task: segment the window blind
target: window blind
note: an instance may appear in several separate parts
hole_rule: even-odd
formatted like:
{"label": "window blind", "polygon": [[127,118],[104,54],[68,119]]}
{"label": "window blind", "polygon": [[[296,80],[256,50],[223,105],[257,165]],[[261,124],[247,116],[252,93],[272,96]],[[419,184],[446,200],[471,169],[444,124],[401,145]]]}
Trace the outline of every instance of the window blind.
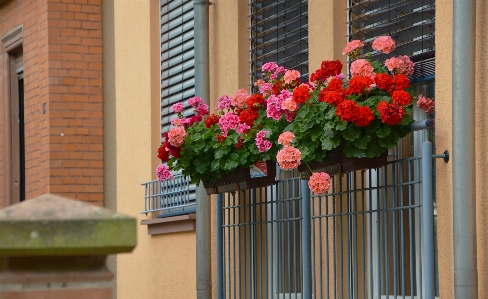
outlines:
{"label": "window blind", "polygon": [[435,0],[349,0],[349,5],[348,9],[349,13],[349,40],[359,39],[367,44],[367,48],[362,52],[365,53],[372,51],[372,59],[383,54],[372,50],[371,45],[376,37],[384,35],[390,35],[396,42],[397,46],[394,52],[390,53],[387,57],[402,55],[408,55],[415,64],[415,73],[409,78],[414,81],[418,81],[433,78],[435,73]]}
{"label": "window blind", "polygon": [[[185,101],[191,97],[195,97],[194,60],[194,21],[193,2],[190,0],[174,0],[170,1],[161,1],[161,98],[161,132],[167,132],[171,126],[171,120],[177,116],[171,112],[171,106],[176,103]],[[185,117],[189,116],[194,112],[189,108],[183,112]]]}
{"label": "window blind", "polygon": [[[195,96],[194,59],[194,21],[193,0],[166,0],[161,2],[160,12],[161,52],[160,62],[161,72],[161,133],[169,131],[171,127],[171,120],[178,116],[170,110],[172,105],[178,102],[185,102],[190,98]],[[162,195],[160,205],[161,215],[158,217],[165,217],[195,212],[196,187],[194,184],[190,184],[185,180],[179,180],[169,181],[161,188],[161,192],[167,195]],[[190,117],[193,113],[193,107],[188,107],[183,112],[183,117]],[[184,201],[170,194],[178,194],[182,192],[186,195]]]}
{"label": "window blind", "polygon": [[289,69],[295,69],[300,72],[302,81],[308,81],[308,1],[290,0],[283,1],[267,0],[250,0],[251,44],[251,85],[257,80],[262,78],[262,73],[261,68],[264,63],[270,62],[274,62]]}

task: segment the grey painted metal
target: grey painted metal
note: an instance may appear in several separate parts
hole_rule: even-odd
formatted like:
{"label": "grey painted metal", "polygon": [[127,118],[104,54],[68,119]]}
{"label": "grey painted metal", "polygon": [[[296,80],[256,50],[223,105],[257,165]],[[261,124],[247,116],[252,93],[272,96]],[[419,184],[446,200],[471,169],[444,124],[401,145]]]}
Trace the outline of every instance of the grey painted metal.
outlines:
{"label": "grey painted metal", "polygon": [[223,209],[222,211],[223,203],[223,194],[217,194],[216,199],[216,253],[218,258],[216,262],[217,266],[217,299],[224,299],[224,268],[223,255],[224,257],[223,250],[223,231],[222,227],[223,223]]}
{"label": "grey painted metal", "polygon": [[312,242],[311,241],[311,210],[310,203],[311,199],[310,194],[310,190],[308,184],[309,179],[300,179],[301,205],[302,220],[301,225],[301,239],[302,261],[303,270],[302,287],[302,299],[312,299],[312,265],[311,256],[312,252],[311,247]]}
{"label": "grey painted metal", "polygon": [[452,132],[453,137],[452,152],[454,156],[452,168],[453,201],[454,283],[455,299],[469,299],[478,298],[477,250],[476,225],[476,188],[475,173],[476,169],[475,142],[475,96],[476,18],[476,0],[453,0],[453,28],[452,35],[453,39],[452,60]]}
{"label": "grey painted metal", "polygon": [[434,127],[435,123],[435,120],[433,119],[424,119],[426,120],[417,121],[411,124],[411,130],[413,131],[417,131],[425,129]]}
{"label": "grey painted metal", "polygon": [[184,214],[194,213],[196,209],[195,196],[193,192],[195,185],[191,184],[189,178],[179,174],[174,176],[174,180],[160,181],[156,180],[142,183],[144,187],[144,209],[140,214],[147,214],[151,212],[162,212],[158,217],[167,217]]}
{"label": "grey painted metal", "polygon": [[[211,273],[211,201],[202,184],[196,190],[196,211],[197,215],[196,220],[196,279],[197,299],[210,299],[212,290]],[[210,96],[209,87],[209,1],[200,1],[194,0],[194,16],[195,78],[195,95],[201,97],[208,105]]]}
{"label": "grey painted metal", "polygon": [[[220,227],[223,247],[216,258],[222,262],[222,275],[218,274],[219,280],[218,289],[223,288],[223,298],[271,298],[275,299],[316,298],[419,298],[433,299],[424,295],[430,286],[436,292],[435,281],[427,271],[434,272],[431,262],[433,254],[424,254],[424,249],[431,248],[433,221],[421,218],[423,184],[432,184],[432,167],[422,175],[422,158],[411,158],[391,162],[383,168],[332,176],[331,189],[326,195],[310,195],[307,182],[297,177],[279,180],[275,185],[245,192],[223,194],[223,207],[217,210],[223,217]],[[423,211],[432,219],[432,200],[424,196],[431,204],[431,210]],[[425,233],[423,221],[428,221],[430,225]],[[430,163],[433,157],[429,150]]]}
{"label": "grey painted metal", "polygon": [[433,187],[432,172],[432,143],[425,141],[422,145],[422,208],[423,230],[423,240],[424,268],[425,298],[428,299],[434,299],[435,295],[435,281],[434,258],[434,226],[433,192],[432,187]]}

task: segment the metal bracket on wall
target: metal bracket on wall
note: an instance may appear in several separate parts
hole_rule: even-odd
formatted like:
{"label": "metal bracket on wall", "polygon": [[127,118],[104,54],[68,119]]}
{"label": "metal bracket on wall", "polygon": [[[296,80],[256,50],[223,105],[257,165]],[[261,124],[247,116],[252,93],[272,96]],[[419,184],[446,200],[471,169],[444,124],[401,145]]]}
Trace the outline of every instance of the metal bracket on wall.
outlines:
{"label": "metal bracket on wall", "polygon": [[434,155],[431,157],[436,158],[441,158],[445,161],[444,162],[448,163],[450,158],[449,151],[447,150],[446,149],[443,153],[443,154]]}

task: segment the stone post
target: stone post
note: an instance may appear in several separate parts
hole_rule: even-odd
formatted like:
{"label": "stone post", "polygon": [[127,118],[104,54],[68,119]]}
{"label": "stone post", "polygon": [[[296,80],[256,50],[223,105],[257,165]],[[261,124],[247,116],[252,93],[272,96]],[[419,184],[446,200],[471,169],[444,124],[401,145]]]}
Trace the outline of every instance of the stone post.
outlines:
{"label": "stone post", "polygon": [[0,211],[0,299],[112,299],[112,282],[113,274],[107,270],[105,262],[108,254],[112,254],[132,251],[136,244],[136,219],[99,207],[49,194],[38,197],[9,207]]}

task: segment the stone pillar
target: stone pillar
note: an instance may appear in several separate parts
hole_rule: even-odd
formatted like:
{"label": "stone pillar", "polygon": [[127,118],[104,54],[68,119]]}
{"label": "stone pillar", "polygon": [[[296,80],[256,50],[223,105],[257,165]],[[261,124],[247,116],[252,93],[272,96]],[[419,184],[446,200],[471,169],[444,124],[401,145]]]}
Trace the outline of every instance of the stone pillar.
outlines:
{"label": "stone pillar", "polygon": [[0,211],[0,299],[112,299],[112,282],[113,274],[107,270],[105,263],[107,255],[132,251],[136,244],[136,219],[99,207],[49,194],[41,196],[12,206]]}

